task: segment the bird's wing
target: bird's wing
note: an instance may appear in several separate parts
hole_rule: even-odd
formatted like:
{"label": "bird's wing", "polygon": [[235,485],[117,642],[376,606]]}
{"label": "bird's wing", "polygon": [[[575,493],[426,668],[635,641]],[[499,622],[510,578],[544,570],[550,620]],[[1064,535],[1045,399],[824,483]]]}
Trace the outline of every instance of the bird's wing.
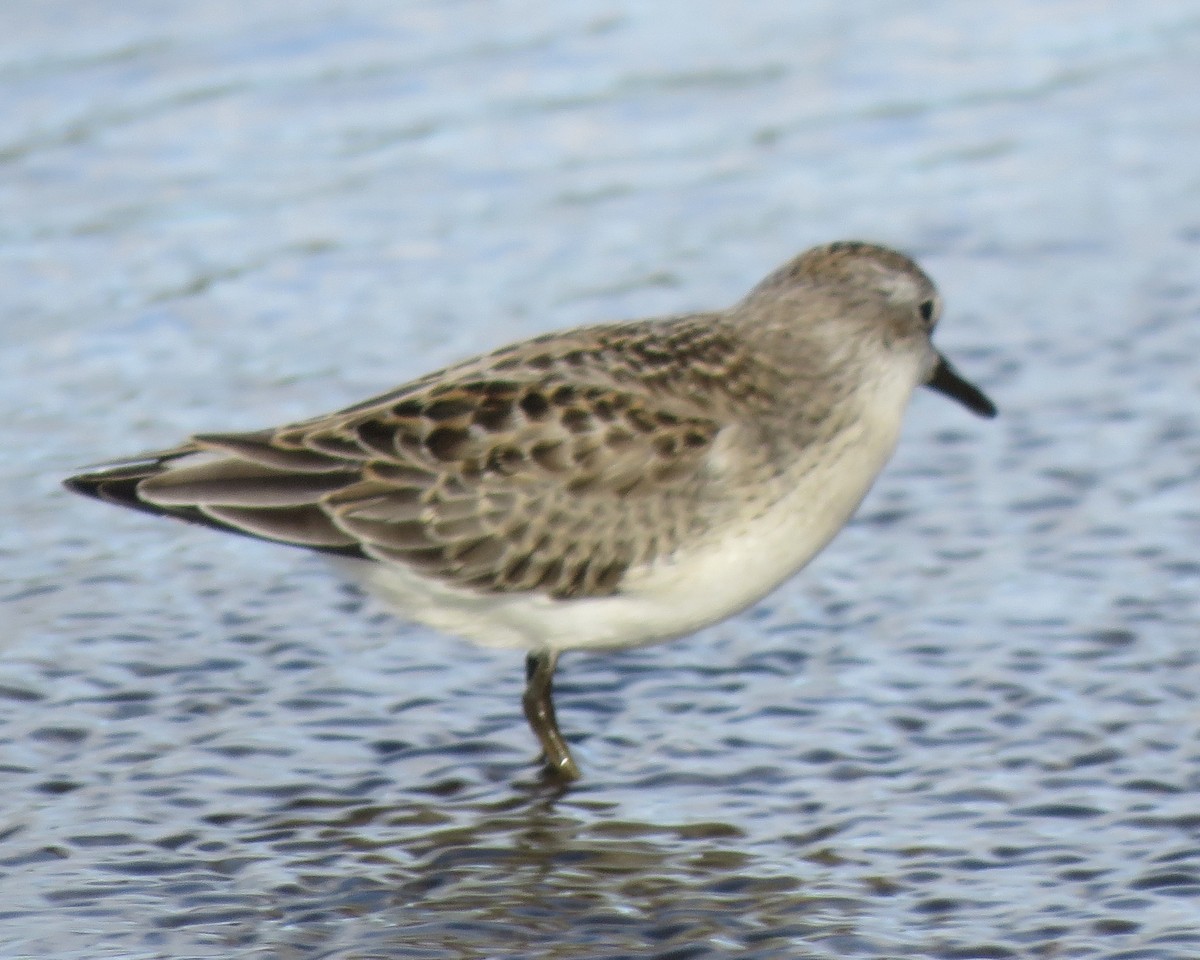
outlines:
{"label": "bird's wing", "polygon": [[299,546],[408,565],[427,576],[485,592],[537,591],[561,598],[615,593],[627,568],[670,555],[681,541],[720,512],[709,501],[722,468],[711,453],[721,427],[706,396],[735,382],[727,376],[738,351],[698,325],[605,327],[603,336],[547,336],[450,368],[338,413],[290,426],[256,433],[202,435],[180,448],[119,463],[68,482],[73,488],[113,502]]}

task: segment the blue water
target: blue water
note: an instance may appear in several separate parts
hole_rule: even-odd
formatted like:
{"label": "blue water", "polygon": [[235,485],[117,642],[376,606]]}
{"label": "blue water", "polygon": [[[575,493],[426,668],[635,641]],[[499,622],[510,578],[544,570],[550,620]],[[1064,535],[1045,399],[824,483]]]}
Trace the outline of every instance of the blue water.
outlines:
{"label": "blue water", "polygon": [[[671,957],[1193,958],[1200,954],[1200,661],[1200,413],[1199,10],[1194,3],[775,3],[292,2],[100,3],[8,4],[0,21],[0,646],[0,957]],[[467,354],[556,326],[725,305],[799,248],[844,236],[891,242],[919,257],[948,301],[940,344],[1003,408],[988,424],[930,394],[917,398],[899,452],[854,523],[810,569],[751,611],[686,641],[626,654],[563,657],[557,704],[586,778],[564,793],[539,783],[520,706],[521,658],[467,647],[395,620],[344,587],[318,558],[112,510],[62,493],[58,481],[80,464],[170,443],[192,431],[250,428],[321,413]]]}

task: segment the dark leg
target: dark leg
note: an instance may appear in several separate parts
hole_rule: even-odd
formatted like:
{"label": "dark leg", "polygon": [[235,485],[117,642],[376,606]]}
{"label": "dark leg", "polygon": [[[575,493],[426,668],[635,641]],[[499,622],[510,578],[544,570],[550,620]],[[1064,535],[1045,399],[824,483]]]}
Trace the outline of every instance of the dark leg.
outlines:
{"label": "dark leg", "polygon": [[567,780],[579,779],[580,772],[570,754],[569,749],[558,728],[552,697],[552,680],[559,653],[555,650],[529,653],[526,662],[527,684],[523,699],[525,714],[533,731],[540,741],[548,769]]}

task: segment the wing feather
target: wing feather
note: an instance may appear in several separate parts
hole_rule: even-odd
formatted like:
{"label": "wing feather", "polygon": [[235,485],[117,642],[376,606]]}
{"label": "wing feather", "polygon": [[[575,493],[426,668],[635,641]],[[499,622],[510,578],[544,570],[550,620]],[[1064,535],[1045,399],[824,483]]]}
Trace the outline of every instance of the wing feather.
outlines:
{"label": "wing feather", "polygon": [[720,464],[712,453],[721,428],[712,406],[734,403],[743,356],[734,341],[722,339],[709,317],[692,317],[542,337],[439,372],[338,413],[273,430],[197,436],[190,444],[72,478],[72,488],[143,509],[287,543],[410,565],[426,576],[483,592],[540,591],[559,598],[614,593],[629,567],[669,556],[698,525],[715,521]]}

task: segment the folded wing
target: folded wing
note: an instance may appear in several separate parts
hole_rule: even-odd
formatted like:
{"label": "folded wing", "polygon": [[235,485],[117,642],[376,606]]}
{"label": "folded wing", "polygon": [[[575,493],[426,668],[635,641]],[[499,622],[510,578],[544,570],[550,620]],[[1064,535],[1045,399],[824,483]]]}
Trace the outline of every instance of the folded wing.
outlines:
{"label": "folded wing", "polygon": [[202,435],[177,448],[111,464],[67,481],[73,490],[128,507],[316,550],[408,565],[426,576],[484,592],[537,591],[560,598],[612,594],[629,567],[669,556],[683,538],[713,518],[704,508],[720,471],[712,454],[719,427],[694,396],[678,384],[704,375],[700,365],[689,371],[667,369],[655,356],[678,358],[678,351],[654,351],[653,335],[606,345],[621,356],[580,355],[568,340],[545,338],[443,372],[331,416],[269,431]]}

